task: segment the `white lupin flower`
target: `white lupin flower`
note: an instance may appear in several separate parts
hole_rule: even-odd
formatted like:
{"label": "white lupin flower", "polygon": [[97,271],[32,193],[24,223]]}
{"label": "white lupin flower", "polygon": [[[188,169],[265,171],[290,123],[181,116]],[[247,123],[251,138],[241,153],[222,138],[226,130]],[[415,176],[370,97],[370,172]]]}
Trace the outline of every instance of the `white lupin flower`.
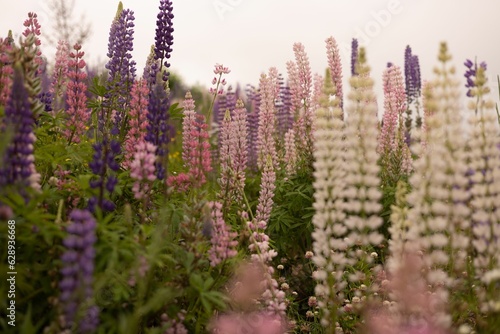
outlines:
{"label": "white lupin flower", "polygon": [[341,292],[343,288],[342,275],[346,262],[344,251],[345,245],[344,239],[348,231],[343,224],[345,217],[343,201],[345,168],[344,163],[344,124],[338,98],[325,98],[335,96],[335,91],[327,74],[323,92],[324,96],[320,101],[322,107],[316,110],[314,129],[314,181],[313,186],[315,190],[314,197],[314,207],[316,211],[312,221],[315,229],[312,234],[314,256],[313,261],[319,268],[313,276],[317,283],[315,290],[318,300],[318,304],[322,310],[322,323],[329,324],[335,320],[336,314],[343,298]]}
{"label": "white lupin flower", "polygon": [[500,208],[498,204],[500,200],[500,133],[497,118],[493,110],[493,102],[487,99],[489,89],[486,85],[487,81],[483,66],[479,66],[476,72],[475,86],[471,91],[475,101],[470,108],[477,111],[470,121],[472,131],[469,143],[470,147],[469,154],[469,174],[472,185],[470,191],[471,197],[470,204],[472,211],[472,244],[475,250],[474,263],[475,276],[485,284],[485,293],[478,296],[482,309],[486,311],[494,311],[491,302],[499,300],[498,289],[492,288],[500,279]]}
{"label": "white lupin flower", "polygon": [[[414,191],[408,196],[408,202],[412,204],[408,217],[411,223],[410,246],[422,251],[424,255],[423,261],[427,267],[426,279],[431,291],[446,297],[448,289],[452,289],[454,281],[450,273],[458,270],[463,271],[466,263],[466,253],[462,242],[454,242],[466,239],[470,212],[467,206],[467,171],[464,132],[462,126],[462,117],[460,112],[458,83],[454,78],[454,68],[447,67],[447,62],[451,59],[446,44],[442,43],[439,57],[442,67],[434,69],[438,77],[432,84],[433,91],[426,100],[427,110],[433,110],[426,119],[426,130],[423,134],[423,142],[425,142],[425,151],[415,163],[415,174],[409,179]],[[435,317],[448,318],[443,313]]]}

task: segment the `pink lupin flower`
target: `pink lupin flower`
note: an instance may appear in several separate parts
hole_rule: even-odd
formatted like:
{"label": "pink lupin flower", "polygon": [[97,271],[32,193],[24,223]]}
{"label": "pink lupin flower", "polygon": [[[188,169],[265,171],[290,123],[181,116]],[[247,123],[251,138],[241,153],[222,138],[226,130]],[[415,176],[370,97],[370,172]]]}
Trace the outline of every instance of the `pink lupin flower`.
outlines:
{"label": "pink lupin flower", "polygon": [[10,61],[8,53],[11,48],[10,44],[9,39],[4,39],[0,38],[0,106],[5,106],[9,97],[11,85],[12,85],[12,80],[13,70]]}
{"label": "pink lupin flower", "polygon": [[182,147],[182,158],[184,162],[188,161],[189,157],[191,154],[191,148],[189,144],[192,142],[193,138],[191,138],[192,132],[194,130],[195,118],[196,113],[195,112],[195,105],[194,101],[190,92],[188,91],[185,96],[185,99],[183,103],[184,110],[183,112],[184,116],[183,121],[183,131],[182,136],[183,140]]}
{"label": "pink lupin flower", "polygon": [[[184,102],[184,113],[185,115],[183,123],[183,161],[188,170],[188,174],[192,180],[192,185],[196,187],[201,187],[206,181],[206,173],[212,170],[211,163],[211,158],[208,128],[204,115],[195,113],[195,104],[189,91]],[[174,178],[169,181],[175,183]]]}
{"label": "pink lupin flower", "polygon": [[260,80],[260,92],[261,102],[259,108],[259,121],[257,146],[258,158],[257,163],[259,168],[263,169],[266,162],[269,156],[273,164],[277,163],[277,158],[276,145],[274,137],[275,125],[276,122],[274,100],[275,102],[275,91],[272,80],[264,74],[262,74]]}
{"label": "pink lupin flower", "polygon": [[298,113],[301,106],[300,93],[300,88],[299,84],[298,73],[296,64],[292,61],[288,61],[286,64],[288,77],[288,82],[290,94],[291,109],[295,116]]}
{"label": "pink lupin flower", "polygon": [[69,142],[80,142],[80,137],[84,136],[86,131],[86,125],[90,117],[86,104],[87,100],[86,93],[87,88],[85,82],[87,75],[83,70],[86,64],[82,58],[84,54],[79,44],[74,44],[74,52],[70,53],[69,69],[68,73],[69,81],[67,85],[67,101],[68,107],[67,112],[68,118],[67,127],[64,133]]}
{"label": "pink lupin flower", "polygon": [[286,167],[286,171],[288,176],[292,175],[294,173],[297,159],[297,155],[295,143],[295,132],[293,128],[287,131],[285,135],[285,155],[284,160]]}
{"label": "pink lupin flower", "polygon": [[328,63],[331,75],[332,82],[334,85],[336,91],[335,96],[339,99],[340,103],[340,108],[343,109],[343,99],[342,76],[342,67],[341,63],[340,54],[336,41],[333,37],[329,37],[326,41],[327,55]]}
{"label": "pink lupin flower", "polygon": [[193,129],[190,134],[191,139],[188,144],[190,148],[190,154],[187,164],[189,168],[189,173],[193,180],[193,185],[196,187],[201,187],[206,181],[206,174],[212,170],[211,163],[211,156],[208,130],[208,126],[205,121],[205,116],[201,114],[196,114],[195,120],[193,124]]}
{"label": "pink lupin flower", "polygon": [[273,200],[275,189],[276,174],[275,173],[271,156],[267,155],[267,159],[262,176],[261,187],[259,194],[259,199],[256,211],[256,217],[255,217],[258,222],[263,221],[267,223],[269,220],[271,213],[273,204]]}
{"label": "pink lupin flower", "polygon": [[148,195],[151,190],[151,183],[156,180],[155,169],[156,153],[156,146],[146,141],[141,141],[136,144],[136,151],[134,155],[134,159],[130,164],[131,173],[130,174],[135,181],[132,190],[136,199],[143,199]]}
{"label": "pink lupin flower", "polygon": [[378,152],[382,154],[397,150],[397,138],[396,133],[398,125],[398,120],[400,120],[403,113],[406,109],[406,96],[404,83],[400,67],[393,65],[384,71],[383,77],[384,87],[384,110],[382,130],[379,139]]}
{"label": "pink lupin flower", "polygon": [[55,113],[61,109],[64,108],[64,102],[63,100],[67,85],[68,78],[68,74],[70,58],[69,47],[68,42],[62,40],[58,42],[56,54],[56,58],[53,72],[51,89],[50,90],[53,98],[52,107]]}
{"label": "pink lupin flower", "polygon": [[40,39],[41,31],[41,26],[38,21],[37,14],[29,11],[28,15],[28,19],[25,20],[24,25],[26,28],[24,32],[23,31],[23,36],[27,38],[31,35],[34,39],[35,53],[35,57],[34,61],[38,67],[38,71],[40,71],[43,64],[43,59],[42,59],[40,47],[41,43]]}
{"label": "pink lupin flower", "polygon": [[231,142],[234,147],[230,151],[233,156],[232,158],[234,175],[236,180],[235,189],[238,198],[240,198],[245,186],[245,172],[248,160],[248,132],[247,111],[242,100],[238,100],[234,112],[233,110],[232,127],[234,136]]}
{"label": "pink lupin flower", "polygon": [[324,80],[322,76],[318,74],[314,74],[314,83],[313,88],[314,88],[313,92],[312,101],[312,106],[313,110],[316,110],[320,105],[320,100],[322,97],[322,93]]}
{"label": "pink lupin flower", "polygon": [[229,110],[227,108],[224,118],[221,123],[220,132],[219,158],[220,162],[220,180],[219,182],[221,190],[220,195],[221,200],[226,204],[230,200],[234,188],[234,184],[232,176],[233,172],[232,165],[232,155],[234,155],[232,141],[234,137],[234,132],[233,123],[232,123]]}
{"label": "pink lupin flower", "polygon": [[210,202],[209,205],[211,212],[212,229],[211,234],[211,247],[209,251],[210,264],[213,268],[225,260],[236,256],[237,254],[236,247],[238,243],[235,239],[237,236],[237,232],[231,232],[230,226],[225,223],[222,212],[222,204],[218,202]]}
{"label": "pink lupin flower", "polygon": [[149,122],[148,121],[148,115],[149,91],[147,83],[144,79],[140,79],[133,84],[131,91],[131,96],[129,116],[129,121],[130,129],[127,134],[125,140],[125,148],[123,164],[125,168],[128,168],[132,162],[137,149],[137,145],[144,140]]}
{"label": "pink lupin flower", "polygon": [[220,127],[220,150],[219,154],[220,158],[221,173],[220,184],[221,189],[220,198],[224,205],[228,204],[231,201],[241,202],[245,184],[245,173],[248,157],[248,136],[247,112],[241,100],[237,100],[232,118],[228,109]]}

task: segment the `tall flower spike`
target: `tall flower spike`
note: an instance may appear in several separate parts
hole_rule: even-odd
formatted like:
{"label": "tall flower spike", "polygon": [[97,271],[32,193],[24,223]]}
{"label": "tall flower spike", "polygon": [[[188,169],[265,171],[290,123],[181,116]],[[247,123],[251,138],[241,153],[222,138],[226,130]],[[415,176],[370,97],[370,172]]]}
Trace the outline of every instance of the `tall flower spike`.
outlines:
{"label": "tall flower spike", "polygon": [[66,129],[64,134],[69,143],[74,142],[79,143],[81,138],[85,136],[87,129],[87,124],[90,118],[90,113],[86,106],[87,98],[86,94],[87,88],[86,83],[87,75],[85,71],[83,70],[86,65],[84,59],[83,61],[84,52],[80,51],[82,47],[78,44],[74,44],[74,51],[70,53],[70,60],[68,64],[68,77],[69,81],[67,84],[67,100],[66,100],[68,107],[67,112],[68,120]]}
{"label": "tall flower spike", "polygon": [[345,255],[346,244],[344,240],[348,231],[344,224],[346,218],[343,200],[345,188],[345,152],[343,112],[339,107],[339,97],[333,97],[333,105],[330,98],[335,92],[327,69],[324,92],[325,97],[321,102],[321,108],[316,110],[314,137],[313,163],[314,171],[314,205],[315,213],[312,220],[315,229],[312,234],[314,255],[313,260],[318,269],[314,278],[317,283],[315,290],[321,312],[321,323],[331,334],[335,333],[335,327],[337,312],[344,298],[342,292],[346,284],[342,279],[344,268],[347,262]]}
{"label": "tall flower spike", "polygon": [[12,81],[13,70],[9,54],[12,48],[9,38],[0,38],[0,106],[5,106],[9,97]]}
{"label": "tall flower spike", "polygon": [[274,136],[275,126],[276,121],[274,104],[275,98],[275,88],[272,81],[269,77],[262,73],[260,80],[260,94],[261,102],[259,108],[259,116],[258,139],[257,146],[258,158],[257,162],[259,169],[263,170],[267,160],[270,158],[273,164],[277,164],[277,159],[276,144]]}
{"label": "tall flower spike", "polygon": [[273,162],[271,156],[268,155],[264,168],[262,176],[262,181],[261,188],[259,194],[259,199],[256,212],[256,218],[255,218],[257,222],[263,221],[268,223],[270,218],[273,205],[273,199],[275,192],[275,188],[276,174],[273,167]]}
{"label": "tall flower spike", "polygon": [[231,161],[232,161],[235,180],[235,189],[236,199],[241,202],[242,198],[242,195],[244,191],[245,183],[245,173],[248,161],[248,132],[247,111],[242,100],[238,100],[236,104],[236,108],[233,112],[232,125],[234,136],[231,141],[232,147],[229,152],[233,155]]}
{"label": "tall flower spike", "polygon": [[34,163],[33,146],[36,138],[33,132],[35,124],[28,100],[28,94],[24,85],[22,71],[20,65],[16,65],[14,75],[11,93],[5,109],[5,116],[0,130],[5,138],[12,137],[5,150],[0,169],[0,186],[16,186],[24,197],[25,186],[38,190],[40,189],[40,175],[36,172]]}
{"label": "tall flower spike", "polygon": [[172,20],[174,18],[172,1],[168,0],[160,0],[160,4],[159,7],[160,11],[157,16],[155,40],[155,46],[154,50],[155,54],[155,60],[158,60],[160,68],[157,69],[155,75],[159,72],[165,85],[167,83],[169,75],[168,69],[171,65],[168,61],[172,52],[173,38],[173,34],[174,30]]}
{"label": "tall flower spike", "polygon": [[475,251],[473,261],[475,278],[480,278],[483,289],[476,289],[481,311],[485,314],[491,313],[492,319],[497,310],[494,305],[499,299],[498,289],[495,288],[500,280],[500,228],[500,210],[498,206],[500,199],[500,152],[499,125],[493,108],[494,104],[489,98],[489,89],[485,72],[486,65],[475,68],[473,88],[471,87],[470,94],[474,99],[469,106],[469,110],[475,110],[476,114],[472,116],[470,122],[472,130],[469,142],[468,158],[469,164],[470,193],[471,197],[470,201],[472,226],[472,246]]}
{"label": "tall flower spike", "polygon": [[407,102],[401,69],[397,66],[393,65],[384,71],[384,110],[382,130],[379,137],[377,150],[382,158],[382,181],[392,184],[391,179],[398,180],[403,173],[410,173],[412,164],[411,155],[408,146],[404,139],[403,114],[407,109]]}
{"label": "tall flower spike", "polygon": [[209,205],[211,212],[212,229],[211,236],[211,247],[209,251],[210,264],[213,268],[225,260],[236,256],[237,254],[236,247],[238,243],[236,240],[237,234],[236,232],[231,232],[231,228],[224,222],[222,211],[222,204],[218,202],[210,202]]}
{"label": "tall flower spike", "polygon": [[116,135],[121,133],[124,126],[126,108],[127,108],[130,101],[130,93],[136,74],[136,63],[132,60],[134,24],[134,12],[128,9],[120,10],[120,7],[110,29],[107,55],[109,60],[105,67],[109,70],[108,83],[108,91],[107,102],[109,108],[116,111],[114,121],[115,125],[111,132]]}
{"label": "tall flower spike", "polygon": [[90,187],[97,190],[97,196],[92,197],[89,201],[88,206],[89,210],[94,211],[98,205],[103,211],[113,211],[115,208],[115,204],[111,201],[110,197],[113,192],[118,180],[114,174],[119,170],[119,166],[115,159],[117,155],[121,153],[120,143],[114,140],[104,139],[104,140],[93,145],[94,151],[93,160],[88,164],[95,176],[90,182]]}
{"label": "tall flower spike", "polygon": [[358,40],[356,39],[352,39],[351,46],[351,76],[353,76],[357,75],[356,68],[356,64],[358,60],[358,47],[359,49]]}
{"label": "tall flower spike", "polygon": [[130,165],[131,174],[130,174],[131,178],[135,180],[132,190],[135,198],[139,200],[143,199],[147,199],[152,188],[152,182],[156,180],[155,169],[155,163],[156,155],[155,157],[156,147],[150,143],[143,141],[136,143],[136,151],[133,157],[133,160]]}
{"label": "tall flower spike", "polygon": [[232,160],[234,155],[234,147],[231,142],[233,141],[234,135],[234,124],[231,120],[229,109],[227,110],[220,126],[219,151],[220,173],[219,186],[220,184],[220,192],[219,197],[224,206],[230,205],[233,197],[234,185]]}
{"label": "tall flower spike", "polygon": [[70,58],[70,54],[68,42],[60,40],[58,43],[56,54],[56,58],[52,78],[52,84],[51,88],[52,98],[52,109],[56,112],[64,108],[64,96],[66,92],[66,88],[68,80],[68,75]]}
{"label": "tall flower spike", "polygon": [[[455,272],[462,272],[466,270],[470,212],[467,204],[469,197],[467,190],[468,185],[464,131],[460,112],[458,82],[454,77],[455,69],[448,66],[448,62],[451,58],[446,43],[442,43],[439,52],[440,67],[435,67],[436,78],[432,85],[434,90],[432,98],[435,105],[435,112],[427,118],[424,139],[426,143],[426,155],[421,155],[422,148],[415,144],[419,158],[415,163],[415,172],[409,180],[413,190],[408,196],[408,202],[412,204],[408,216],[411,223],[409,238],[410,251],[420,251],[424,253],[423,259],[427,270],[424,276],[431,291],[435,293],[441,303],[447,304],[449,292],[458,288]],[[434,315],[444,324],[450,325],[452,319],[445,312]]]}
{"label": "tall flower spike", "polygon": [[341,62],[340,53],[336,41],[333,37],[329,37],[326,41],[327,56],[331,77],[332,82],[335,88],[335,96],[339,99],[340,103],[340,108],[343,109],[343,98],[342,75],[342,66]]}
{"label": "tall flower spike", "polygon": [[136,151],[137,145],[145,140],[148,124],[148,101],[149,92],[146,80],[140,79],[134,83],[131,92],[131,98],[129,116],[129,130],[125,139],[125,148],[123,164],[124,168],[128,168],[133,160],[134,155]]}
{"label": "tall flower spike", "polygon": [[366,62],[365,49],[360,47],[356,67],[357,75],[350,78],[351,90],[348,97],[351,103],[346,110],[349,116],[345,133],[347,148],[345,158],[346,167],[344,196],[345,200],[344,208],[347,215],[344,223],[349,232],[347,244],[349,248],[346,255],[353,267],[353,273],[349,276],[349,280],[356,285],[363,276],[360,267],[373,269],[375,266],[372,258],[363,251],[360,252],[356,250],[366,250],[372,247],[380,245],[384,238],[378,231],[383,222],[380,213],[382,207],[379,202],[382,196],[380,190],[380,182],[378,161],[380,156],[376,152],[378,132],[378,119],[376,113],[376,106],[373,89],[374,82],[370,77],[370,69]]}
{"label": "tall flower spike", "polygon": [[308,57],[303,45],[299,43],[295,43],[293,49],[295,57],[297,72],[299,95],[298,97],[300,101],[299,118],[296,124],[299,138],[301,141],[306,156],[312,153],[312,139],[311,135],[313,124],[314,113],[313,115],[312,97],[311,97],[313,81]]}
{"label": "tall flower spike", "polygon": [[71,224],[66,229],[68,235],[63,242],[66,250],[61,259],[63,263],[63,268],[61,269],[62,279],[59,283],[59,287],[61,291],[60,300],[63,305],[64,319],[68,329],[76,329],[75,322],[78,311],[84,312],[84,316],[77,325],[79,333],[93,333],[97,328],[99,321],[99,309],[95,306],[87,306],[89,302],[93,297],[93,291],[92,286],[93,278],[95,253],[94,244],[96,240],[95,232],[96,226],[96,221],[88,211],[84,210],[73,210],[70,215]]}

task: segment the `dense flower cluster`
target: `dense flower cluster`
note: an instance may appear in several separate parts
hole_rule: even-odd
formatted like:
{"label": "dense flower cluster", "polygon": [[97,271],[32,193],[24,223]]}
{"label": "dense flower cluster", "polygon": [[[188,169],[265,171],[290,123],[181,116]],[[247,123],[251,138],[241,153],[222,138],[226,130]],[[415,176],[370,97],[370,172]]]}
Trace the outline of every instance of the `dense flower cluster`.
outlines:
{"label": "dense flower cluster", "polygon": [[136,199],[143,199],[147,198],[152,187],[151,184],[156,179],[155,170],[155,161],[156,157],[155,155],[156,147],[150,143],[143,141],[141,141],[136,144],[136,150],[133,157],[133,160],[130,164],[131,177],[135,180],[132,190]]}
{"label": "dense flower cluster", "polygon": [[118,134],[123,125],[122,122],[124,119],[126,106],[128,106],[130,93],[136,74],[136,62],[132,60],[134,24],[134,12],[128,9],[124,9],[119,8],[116,18],[113,22],[110,30],[107,55],[109,60],[105,67],[109,70],[108,81],[108,107],[117,111],[114,116],[115,127],[112,130],[114,134]]}
{"label": "dense flower cluster", "polygon": [[21,192],[26,186],[35,189],[40,189],[40,175],[36,172],[34,163],[33,146],[36,138],[33,132],[35,126],[31,108],[28,101],[28,94],[24,85],[22,72],[20,68],[16,66],[12,85],[12,89],[5,110],[5,117],[2,119],[3,123],[0,128],[4,138],[11,138],[4,153],[2,160],[2,166],[0,166],[0,185],[3,187],[10,185],[18,185]]}
{"label": "dense flower cluster", "polygon": [[139,144],[145,140],[146,133],[148,125],[148,101],[149,91],[147,87],[147,82],[143,79],[142,79],[135,82],[132,88],[131,93],[130,110],[128,114],[129,122],[129,130],[125,138],[125,144],[123,165],[126,169],[131,164],[138,144]]}
{"label": "dense flower cluster", "polygon": [[52,78],[52,83],[50,91],[52,95],[52,109],[56,112],[64,108],[64,96],[66,92],[66,88],[68,80],[68,75],[70,58],[70,54],[68,42],[60,40],[58,43],[54,68]]}
{"label": "dense flower cluster", "polygon": [[96,240],[95,230],[97,225],[95,220],[88,210],[73,210],[70,215],[71,224],[66,229],[68,236],[64,239],[63,243],[66,249],[65,253],[61,257],[63,264],[61,271],[62,279],[59,283],[59,287],[61,291],[60,299],[63,305],[64,319],[65,327],[69,329],[74,328],[74,324],[77,319],[78,312],[82,312],[82,318],[78,319],[78,333],[91,333],[95,331],[99,323],[99,309],[95,306],[89,305],[89,301],[93,298],[93,290],[92,286],[93,278],[95,253],[94,244]]}
{"label": "dense flower cluster", "polygon": [[67,97],[66,101],[68,106],[67,111],[68,120],[65,135],[69,143],[73,142],[77,143],[81,141],[81,137],[85,136],[87,129],[87,124],[90,118],[90,113],[86,106],[87,99],[86,92],[87,88],[86,84],[87,74],[83,70],[86,64],[82,58],[84,55],[79,44],[74,44],[74,51],[69,54],[70,59],[68,63],[68,80],[66,93]]}
{"label": "dense flower cluster", "polygon": [[96,189],[98,193],[97,197],[93,197],[89,200],[88,207],[93,212],[98,205],[103,211],[113,211],[115,208],[115,204],[108,198],[106,198],[106,192],[111,196],[118,181],[117,177],[113,173],[119,171],[119,165],[116,161],[116,156],[121,153],[120,143],[114,140],[110,140],[104,139],[104,140],[93,145],[94,151],[93,160],[88,164],[95,176],[93,180],[90,181],[91,188]]}
{"label": "dense flower cluster", "polygon": [[238,243],[236,240],[237,234],[236,232],[231,232],[230,226],[228,226],[224,220],[222,213],[222,204],[218,202],[210,202],[211,222],[212,227],[211,238],[211,247],[209,251],[210,264],[213,268],[225,260],[236,256],[237,252],[236,247]]}
{"label": "dense flower cluster", "polygon": [[343,98],[342,75],[342,67],[340,55],[336,40],[332,37],[329,37],[326,41],[327,56],[330,73],[332,82],[335,88],[335,96],[338,97],[339,103],[340,108],[343,109]]}

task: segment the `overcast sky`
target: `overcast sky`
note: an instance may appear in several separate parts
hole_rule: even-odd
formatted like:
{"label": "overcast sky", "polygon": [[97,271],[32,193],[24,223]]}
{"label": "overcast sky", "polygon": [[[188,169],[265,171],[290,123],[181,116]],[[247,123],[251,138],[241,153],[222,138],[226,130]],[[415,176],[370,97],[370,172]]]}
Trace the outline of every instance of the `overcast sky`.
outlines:
{"label": "overcast sky", "polygon": [[[447,41],[461,77],[464,69],[462,64],[466,57],[488,62],[488,75],[493,80],[500,71],[500,46],[497,35],[500,31],[500,0],[299,0],[174,0],[174,43],[171,61],[173,70],[179,73],[187,83],[192,84],[197,82],[209,86],[213,75],[212,71],[214,63],[222,63],[233,71],[228,76],[228,82],[257,83],[261,72],[266,71],[271,66],[275,66],[286,75],[286,61],[293,59],[292,46],[294,42],[303,42],[308,53],[313,71],[322,74],[327,65],[324,40],[333,35],[342,48],[344,77],[349,75],[349,47],[352,37],[358,37],[360,44],[366,46],[368,58],[377,87],[380,92],[381,74],[388,60],[403,67],[404,48],[408,44],[412,46],[413,53],[419,55],[424,79],[432,78],[432,68],[435,64],[440,41]],[[106,61],[107,42],[110,24],[115,14],[118,1],[106,0],[77,0],[76,14],[84,13],[93,26],[93,34],[90,40],[84,47],[91,64]],[[145,59],[154,40],[156,14],[159,0],[124,0],[124,7],[132,9],[135,13],[136,21],[134,50],[133,55],[138,64],[138,73],[142,74]],[[1,0],[2,4],[0,15],[0,33],[4,36],[9,28],[18,36],[22,29],[22,24],[28,11],[37,11],[44,30],[50,23],[45,0],[31,0],[13,1]]]}

